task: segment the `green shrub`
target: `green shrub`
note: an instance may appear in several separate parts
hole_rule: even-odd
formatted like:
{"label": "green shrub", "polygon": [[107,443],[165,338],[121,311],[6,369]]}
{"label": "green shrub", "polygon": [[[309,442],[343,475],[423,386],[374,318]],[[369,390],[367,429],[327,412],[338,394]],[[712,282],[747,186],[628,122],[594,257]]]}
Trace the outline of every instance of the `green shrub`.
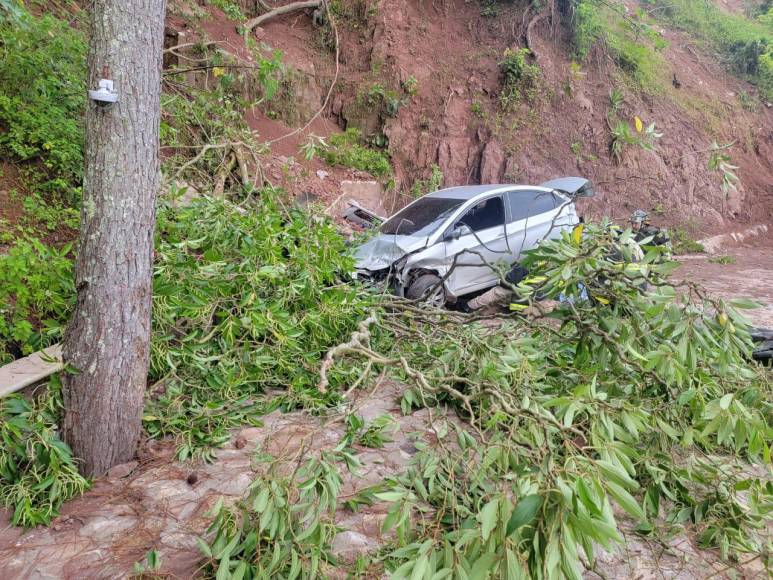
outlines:
{"label": "green shrub", "polygon": [[428,193],[438,190],[442,185],[444,177],[442,172],[437,164],[433,164],[431,168],[429,177],[426,179],[420,179],[415,182],[411,188],[411,195],[414,197],[419,197]]}
{"label": "green shrub", "polygon": [[21,22],[0,19],[0,153],[31,164],[34,184],[41,191],[72,203],[77,202],[83,167],[83,116],[85,104],[86,44],[84,35],[64,21],[49,16],[35,17],[22,13]]}
{"label": "green shrub", "polygon": [[362,145],[362,139],[360,131],[354,128],[348,128],[344,134],[336,134],[329,137],[326,145],[321,152],[321,156],[328,164],[348,167],[368,172],[377,177],[384,178],[390,176],[392,172],[390,161],[385,153]]}
{"label": "green shrub", "polygon": [[572,37],[575,53],[578,59],[586,58],[591,48],[598,43],[602,44],[620,68],[624,72],[643,89],[653,91],[659,89],[664,63],[659,51],[665,46],[665,42],[657,32],[649,25],[645,16],[641,12],[631,16],[624,16],[622,5],[612,4],[595,0],[579,0],[573,5],[572,28]]}
{"label": "green shrub", "polygon": [[230,20],[239,21],[247,20],[239,5],[232,0],[208,0],[209,4],[221,10]]}
{"label": "green shrub", "polygon": [[46,246],[35,238],[19,240],[6,254],[0,254],[0,365],[19,356],[28,354],[56,342],[62,335],[63,325],[66,321],[73,306],[75,293],[71,262],[68,256],[70,249],[69,244],[59,250]]}
{"label": "green shrub", "polygon": [[701,253],[705,252],[705,248],[700,242],[696,241],[690,233],[685,228],[680,226],[674,229],[671,239],[673,250],[676,255],[695,253]]}
{"label": "green shrub", "polygon": [[505,49],[502,60],[498,63],[502,80],[503,88],[499,97],[500,104],[504,110],[510,110],[524,99],[529,102],[533,102],[539,94],[542,75],[541,70],[538,65],[527,62],[527,56],[532,53],[528,48]]}

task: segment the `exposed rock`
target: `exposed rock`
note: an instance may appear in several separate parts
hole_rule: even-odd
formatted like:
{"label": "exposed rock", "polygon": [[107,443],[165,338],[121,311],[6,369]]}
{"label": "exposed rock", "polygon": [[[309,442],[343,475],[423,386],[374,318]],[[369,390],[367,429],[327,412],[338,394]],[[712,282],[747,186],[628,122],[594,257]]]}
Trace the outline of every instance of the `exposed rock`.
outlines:
{"label": "exposed rock", "polygon": [[496,139],[488,142],[484,148],[481,159],[480,174],[480,181],[484,184],[492,184],[501,183],[505,167],[505,153],[500,143]]}
{"label": "exposed rock", "polygon": [[364,207],[380,216],[386,215],[386,211],[383,205],[382,200],[383,193],[381,185],[376,181],[353,181],[347,180],[341,182],[341,193],[332,204],[328,207],[328,214],[341,216],[348,206],[348,200],[355,200]]}
{"label": "exposed rock", "polygon": [[345,531],[336,535],[331,546],[331,552],[345,563],[353,563],[358,557],[371,551],[378,547],[378,544],[363,534],[353,531]]}

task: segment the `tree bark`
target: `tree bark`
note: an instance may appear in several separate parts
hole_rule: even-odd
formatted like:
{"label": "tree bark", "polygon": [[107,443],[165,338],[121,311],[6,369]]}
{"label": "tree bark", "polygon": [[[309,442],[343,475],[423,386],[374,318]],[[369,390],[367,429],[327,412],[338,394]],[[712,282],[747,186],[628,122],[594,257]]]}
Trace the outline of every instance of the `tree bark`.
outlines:
{"label": "tree bark", "polygon": [[138,444],[149,360],[152,262],[156,195],[159,184],[159,133],[161,74],[166,0],[92,0],[88,85],[94,89],[107,70],[119,94],[119,102],[106,109],[89,102],[86,119],[85,168],[79,249],[76,265],[77,306],[64,338],[64,361],[78,370],[75,374],[63,373],[64,416],[63,436],[81,462],[81,471],[88,476],[101,475],[114,465],[131,460]]}

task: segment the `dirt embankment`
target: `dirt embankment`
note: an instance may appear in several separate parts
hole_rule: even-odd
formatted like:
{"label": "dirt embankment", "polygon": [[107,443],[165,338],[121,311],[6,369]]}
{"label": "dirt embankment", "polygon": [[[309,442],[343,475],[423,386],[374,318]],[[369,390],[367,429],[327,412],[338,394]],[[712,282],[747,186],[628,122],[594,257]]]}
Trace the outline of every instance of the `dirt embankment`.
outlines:
{"label": "dirt embankment", "polygon": [[[668,70],[665,79],[676,75],[676,81],[647,96],[626,88],[615,66],[598,50],[580,67],[574,65],[564,25],[546,16],[532,20],[521,8],[508,8],[495,18],[482,17],[479,3],[454,0],[433,3],[404,0],[382,0],[371,5],[355,0],[344,2],[337,20],[340,39],[339,72],[333,94],[322,116],[328,120],[275,145],[284,157],[294,155],[308,133],[323,134],[354,125],[390,151],[398,188],[405,191],[415,180],[429,177],[433,163],[440,166],[446,185],[483,182],[538,182],[558,175],[581,174],[597,183],[599,195],[585,205],[585,212],[623,217],[636,208],[657,209],[667,223],[689,223],[693,229],[708,231],[730,228],[739,222],[768,223],[773,215],[773,110],[763,104],[744,110],[738,95],[754,94],[754,88],[728,74],[712,56],[699,50],[685,35],[665,28],[659,29],[668,46],[662,52]],[[283,51],[285,63],[305,79],[296,95],[299,114],[288,127],[303,125],[310,112],[319,108],[335,75],[335,57],[324,29],[314,25],[311,12],[295,12],[254,30],[256,39]],[[498,64],[505,49],[528,45],[543,73],[539,96],[510,114],[501,114],[498,99],[502,87]],[[610,92],[615,87],[626,94],[619,116],[632,124],[636,115],[663,134],[651,152],[635,146],[627,147],[619,164],[609,154],[610,132],[607,122]],[[711,142],[733,145],[727,151],[741,181],[736,191],[723,192],[720,174],[707,168]],[[242,44],[233,24],[217,10],[199,24],[204,33],[220,40],[229,33]],[[277,121],[257,115],[249,124],[260,133],[269,136],[277,132]],[[243,1],[248,14],[254,3]]]}

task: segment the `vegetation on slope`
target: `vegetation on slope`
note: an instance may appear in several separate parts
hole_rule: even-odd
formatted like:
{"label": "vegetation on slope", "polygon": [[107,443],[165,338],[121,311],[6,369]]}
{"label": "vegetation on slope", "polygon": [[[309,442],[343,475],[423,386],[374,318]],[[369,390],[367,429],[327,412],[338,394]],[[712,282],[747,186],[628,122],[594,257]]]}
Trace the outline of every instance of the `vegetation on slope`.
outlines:
{"label": "vegetation on slope", "polygon": [[35,192],[45,194],[47,199],[73,203],[78,197],[83,168],[83,137],[82,116],[85,105],[86,47],[84,35],[66,22],[51,16],[34,17],[22,13],[20,21],[3,18],[0,14],[0,109],[0,154],[21,162]]}
{"label": "vegetation on slope", "polygon": [[718,52],[723,60],[735,72],[757,84],[762,94],[769,100],[773,99],[773,17],[769,11],[753,19],[723,11],[713,3],[696,0],[648,0],[653,15],[685,30]]}

